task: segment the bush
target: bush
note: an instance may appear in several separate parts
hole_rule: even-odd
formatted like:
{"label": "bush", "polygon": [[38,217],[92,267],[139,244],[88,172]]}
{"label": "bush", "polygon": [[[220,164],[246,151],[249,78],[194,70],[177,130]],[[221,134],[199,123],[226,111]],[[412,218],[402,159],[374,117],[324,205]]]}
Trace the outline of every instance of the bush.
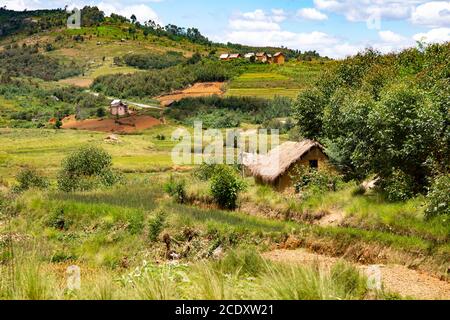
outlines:
{"label": "bush", "polygon": [[111,170],[112,162],[112,158],[105,150],[92,146],[87,147],[83,147],[70,155],[63,161],[62,168],[58,176],[58,185],[59,189],[66,192],[77,191],[90,190],[98,186],[111,186],[120,181],[120,176]]}
{"label": "bush", "polygon": [[149,226],[149,232],[148,237],[151,242],[155,242],[158,238],[163,229],[164,229],[166,221],[166,213],[162,211],[158,211],[153,219],[150,221]]}
{"label": "bush", "polygon": [[123,60],[127,65],[139,68],[140,69],[163,69],[174,66],[180,64],[186,60],[181,53],[177,52],[170,51],[165,54],[128,54],[124,56]]}
{"label": "bush", "polygon": [[319,170],[303,166],[298,166],[296,169],[292,178],[293,178],[295,188],[297,193],[305,191],[309,189],[314,189],[314,191],[336,191],[342,182],[342,177],[335,173],[327,171]]}
{"label": "bush", "polygon": [[402,201],[406,201],[414,196],[414,180],[409,176],[400,170],[395,170],[391,175],[386,178],[381,179],[379,183],[379,187],[381,191],[389,201],[395,202]]}
{"label": "bush", "polygon": [[67,230],[72,222],[65,216],[64,208],[60,207],[62,208],[56,208],[50,215],[47,221],[47,226],[60,230]]}
{"label": "bush", "polygon": [[435,180],[427,196],[425,215],[428,220],[434,217],[439,216],[445,215],[450,217],[450,175],[446,174],[439,177]]}
{"label": "bush", "polygon": [[202,164],[196,169],[195,170],[193,174],[196,178],[202,181],[208,181],[214,174],[218,166],[217,164],[211,163],[213,164],[207,163],[206,162]]}
{"label": "bush", "polygon": [[178,203],[182,204],[186,202],[187,197],[185,188],[186,184],[187,183],[183,180],[176,180],[171,176],[169,181],[164,185],[164,189],[166,193],[167,193]]}
{"label": "bush", "polygon": [[245,185],[243,181],[237,177],[235,171],[231,167],[224,165],[219,165],[211,178],[211,193],[214,198],[216,202],[221,208],[233,210],[237,207],[237,202],[238,196],[241,191],[245,190]]}
{"label": "bush", "polygon": [[46,189],[49,185],[49,183],[47,179],[39,174],[35,169],[31,168],[24,168],[17,174],[16,178],[18,185],[13,189],[18,192],[22,192],[28,190],[32,188],[42,189]]}

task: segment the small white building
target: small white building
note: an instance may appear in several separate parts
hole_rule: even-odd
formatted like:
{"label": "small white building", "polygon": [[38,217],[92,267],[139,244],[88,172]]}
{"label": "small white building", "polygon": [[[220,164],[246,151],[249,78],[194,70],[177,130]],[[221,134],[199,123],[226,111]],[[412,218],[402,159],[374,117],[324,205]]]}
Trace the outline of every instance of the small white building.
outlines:
{"label": "small white building", "polygon": [[110,107],[110,111],[111,115],[116,116],[122,116],[127,115],[129,114],[129,110],[128,105],[127,105],[120,100],[118,99],[112,101]]}

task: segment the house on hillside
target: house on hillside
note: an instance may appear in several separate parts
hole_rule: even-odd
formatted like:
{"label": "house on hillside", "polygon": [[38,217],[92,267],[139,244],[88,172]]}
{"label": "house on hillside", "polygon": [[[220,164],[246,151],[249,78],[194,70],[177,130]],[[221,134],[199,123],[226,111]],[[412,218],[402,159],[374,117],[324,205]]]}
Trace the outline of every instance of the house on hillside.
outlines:
{"label": "house on hillside", "polygon": [[229,56],[231,56],[227,53],[223,53],[225,54],[221,54],[219,58],[221,61],[227,61],[229,60]]}
{"label": "house on hillside", "polygon": [[241,54],[237,53],[238,54],[230,54],[229,57],[230,60],[237,59],[241,58]]}
{"label": "house on hillside", "polygon": [[253,176],[258,184],[267,184],[271,185],[278,190],[282,191],[293,186],[291,175],[295,174],[297,166],[303,166],[320,170],[328,168],[328,157],[325,153],[323,146],[317,142],[310,140],[304,140],[300,142],[287,142],[270,151],[267,155],[259,155],[247,153],[243,154],[243,163],[247,175]]}
{"label": "house on hillside", "polygon": [[256,60],[261,62],[266,63],[268,61],[268,57],[266,53],[264,52],[258,52],[260,53],[256,53]]}
{"label": "house on hillside", "polygon": [[127,105],[120,100],[115,100],[111,102],[110,109],[110,114],[114,116],[122,116],[129,115],[129,110],[128,105]]}
{"label": "house on hillside", "polygon": [[276,64],[284,64],[286,60],[286,56],[282,52],[278,52],[274,54],[273,59],[273,63]]}

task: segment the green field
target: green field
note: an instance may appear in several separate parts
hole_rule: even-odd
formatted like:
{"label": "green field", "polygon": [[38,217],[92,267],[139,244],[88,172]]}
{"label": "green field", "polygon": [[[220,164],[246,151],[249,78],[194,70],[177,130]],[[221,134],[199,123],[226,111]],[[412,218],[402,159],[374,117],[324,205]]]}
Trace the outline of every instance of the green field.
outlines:
{"label": "green field", "polygon": [[227,95],[232,96],[249,96],[265,98],[272,98],[276,96],[283,96],[291,98],[296,98],[299,93],[313,84],[322,70],[326,67],[326,63],[310,62],[290,62],[284,65],[254,65],[247,67],[244,73],[237,77],[231,80],[228,86]]}
{"label": "green field", "polygon": [[280,96],[292,98],[296,98],[301,90],[299,89],[272,88],[268,89],[264,88],[255,88],[249,89],[247,88],[243,89],[237,88],[234,88],[227,90],[226,95],[230,96],[253,97],[257,97],[262,98],[271,99],[277,96]]}

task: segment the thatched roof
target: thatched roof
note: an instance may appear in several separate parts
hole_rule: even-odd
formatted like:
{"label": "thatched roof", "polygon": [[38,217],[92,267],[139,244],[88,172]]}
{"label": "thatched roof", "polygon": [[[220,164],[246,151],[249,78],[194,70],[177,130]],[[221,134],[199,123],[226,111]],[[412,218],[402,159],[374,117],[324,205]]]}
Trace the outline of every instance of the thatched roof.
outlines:
{"label": "thatched roof", "polygon": [[323,146],[317,142],[310,140],[304,140],[300,142],[287,142],[273,149],[266,155],[258,155],[247,153],[244,154],[243,159],[243,165],[250,171],[253,176],[258,178],[267,183],[272,183],[279,177],[285,174],[290,169],[292,165],[298,162],[305,155],[314,148],[319,148],[323,153],[324,149]]}

